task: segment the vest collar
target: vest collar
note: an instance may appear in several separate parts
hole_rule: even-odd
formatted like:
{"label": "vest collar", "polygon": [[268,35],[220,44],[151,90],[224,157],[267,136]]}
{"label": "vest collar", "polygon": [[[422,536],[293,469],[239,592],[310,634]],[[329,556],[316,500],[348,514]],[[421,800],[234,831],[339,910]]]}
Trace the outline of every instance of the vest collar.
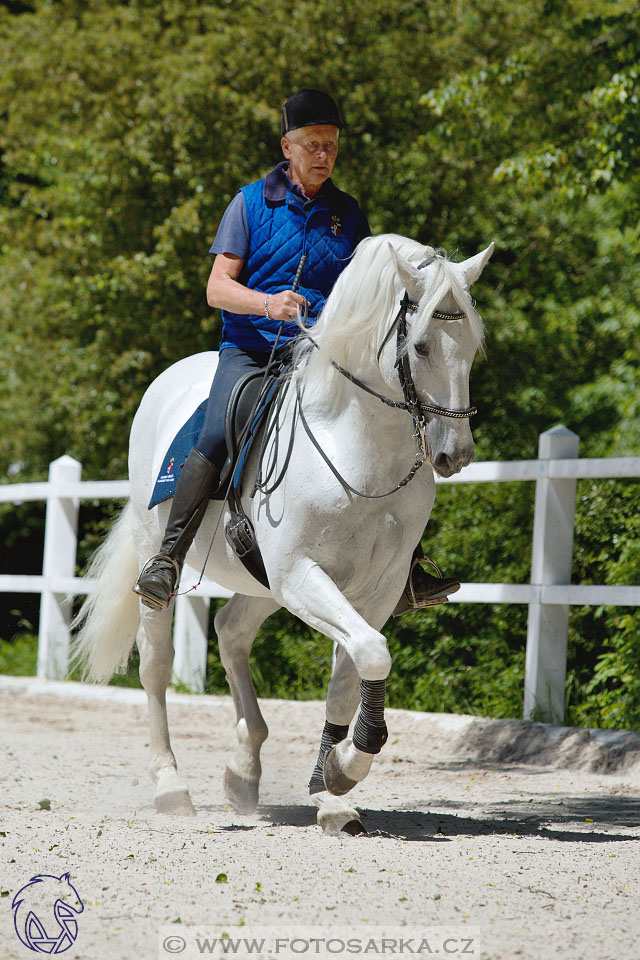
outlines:
{"label": "vest collar", "polygon": [[263,192],[265,199],[273,203],[285,202],[288,189],[297,196],[305,203],[311,203],[318,199],[328,204],[332,195],[336,190],[330,178],[323,184],[315,197],[310,200],[304,196],[299,186],[290,179],[286,172],[290,162],[283,160],[265,176]]}

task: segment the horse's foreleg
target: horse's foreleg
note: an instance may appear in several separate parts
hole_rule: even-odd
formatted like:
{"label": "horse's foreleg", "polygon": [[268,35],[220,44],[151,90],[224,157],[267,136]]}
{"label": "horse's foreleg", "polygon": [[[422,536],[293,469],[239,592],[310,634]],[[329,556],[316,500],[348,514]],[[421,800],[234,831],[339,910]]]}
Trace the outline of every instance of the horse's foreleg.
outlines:
{"label": "horse's foreleg", "polygon": [[331,794],[327,789],[323,775],[325,757],[333,747],[347,737],[350,723],[357,709],[360,698],[359,689],[360,681],[352,661],[344,649],[336,643],[334,647],[334,659],[332,675],[328,689],[326,707],[326,719],[316,764],[309,783],[309,792],[314,803],[318,808],[317,821],[325,833],[332,835],[344,832],[354,835],[366,832],[354,807],[341,797]]}
{"label": "horse's foreleg", "polygon": [[387,739],[387,728],[384,719],[384,709],[386,680],[372,681],[363,680],[360,685],[361,705],[352,740],[344,739],[332,747],[325,758],[323,774],[326,787],[333,794],[339,796],[346,794],[361,780],[367,775],[374,755],[380,752]]}
{"label": "horse's foreleg", "polygon": [[[336,641],[348,655],[352,662],[354,670],[347,682],[351,687],[349,703],[355,703],[351,717],[358,703],[352,685],[356,676],[360,681],[361,712],[357,721],[353,740],[344,739],[327,751],[323,763],[323,776],[325,784],[332,795],[340,797],[368,775],[374,755],[379,752],[387,737],[384,721],[384,704],[385,684],[391,663],[385,637],[367,623],[348,601],[324,571],[314,563],[308,561],[302,577],[287,577],[282,590],[283,603],[295,614]],[[327,739],[332,736],[338,740],[342,731],[329,729]],[[337,683],[345,682],[342,674],[338,673]]]}
{"label": "horse's foreleg", "polygon": [[337,642],[348,654],[360,679],[373,680],[387,679],[391,664],[386,638],[360,615],[327,574],[314,561],[309,560],[285,574],[279,595],[282,605],[311,626]]}
{"label": "horse's foreleg", "polygon": [[224,785],[226,795],[238,813],[252,813],[257,808],[259,795],[259,782],[261,773],[260,750],[268,735],[268,729],[260,710],[249,668],[249,656],[257,631],[264,620],[279,608],[279,604],[270,599],[247,597],[237,593],[216,615],[215,624],[222,664],[225,669],[236,711],[236,731],[238,744],[226,767]]}
{"label": "horse's foreleg", "polygon": [[140,656],[139,674],[148,699],[150,735],[150,774],[156,785],[154,804],[158,812],[183,815],[196,815],[187,788],[178,778],[176,760],[171,748],[166,705],[166,691],[170,678],[174,655],[171,637],[172,608],[158,612],[152,611],[141,605],[141,619],[137,640]]}

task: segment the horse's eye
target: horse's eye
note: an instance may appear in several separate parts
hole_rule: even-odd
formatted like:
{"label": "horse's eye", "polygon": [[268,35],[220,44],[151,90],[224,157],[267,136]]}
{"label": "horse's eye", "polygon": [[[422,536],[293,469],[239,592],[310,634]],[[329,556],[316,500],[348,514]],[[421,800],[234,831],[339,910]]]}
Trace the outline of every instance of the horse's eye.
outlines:
{"label": "horse's eye", "polygon": [[417,342],[414,347],[415,351],[419,356],[423,357],[427,357],[429,354],[429,348],[427,344],[423,342]]}

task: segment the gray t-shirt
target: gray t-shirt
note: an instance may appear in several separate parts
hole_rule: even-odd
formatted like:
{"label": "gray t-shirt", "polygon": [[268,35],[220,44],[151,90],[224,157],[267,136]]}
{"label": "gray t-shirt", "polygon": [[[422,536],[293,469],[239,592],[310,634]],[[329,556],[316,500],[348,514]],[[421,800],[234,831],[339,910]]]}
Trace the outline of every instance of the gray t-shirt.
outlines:
{"label": "gray t-shirt", "polygon": [[209,252],[212,254],[229,253],[246,260],[249,252],[249,229],[244,198],[241,192],[238,192],[225,211],[219,225],[217,233]]}

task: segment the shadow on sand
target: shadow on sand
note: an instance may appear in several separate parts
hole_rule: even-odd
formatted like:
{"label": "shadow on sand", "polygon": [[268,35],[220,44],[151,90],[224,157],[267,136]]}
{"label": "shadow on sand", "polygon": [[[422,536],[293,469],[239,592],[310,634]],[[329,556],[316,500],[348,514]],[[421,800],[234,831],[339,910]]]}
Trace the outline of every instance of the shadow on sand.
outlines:
{"label": "shadow on sand", "polygon": [[[506,835],[516,837],[540,837],[551,840],[589,844],[640,840],[640,837],[617,832],[616,827],[640,827],[640,802],[637,798],[617,796],[584,796],[579,798],[565,797],[560,801],[478,804],[440,800],[431,804],[425,803],[425,809],[404,809],[392,810],[360,809],[362,821],[370,836],[413,841],[446,842],[449,838],[463,836]],[[259,819],[280,826],[308,827],[316,824],[316,810],[313,806],[291,805],[261,805],[258,812]],[[465,813],[449,812],[461,808]]]}

